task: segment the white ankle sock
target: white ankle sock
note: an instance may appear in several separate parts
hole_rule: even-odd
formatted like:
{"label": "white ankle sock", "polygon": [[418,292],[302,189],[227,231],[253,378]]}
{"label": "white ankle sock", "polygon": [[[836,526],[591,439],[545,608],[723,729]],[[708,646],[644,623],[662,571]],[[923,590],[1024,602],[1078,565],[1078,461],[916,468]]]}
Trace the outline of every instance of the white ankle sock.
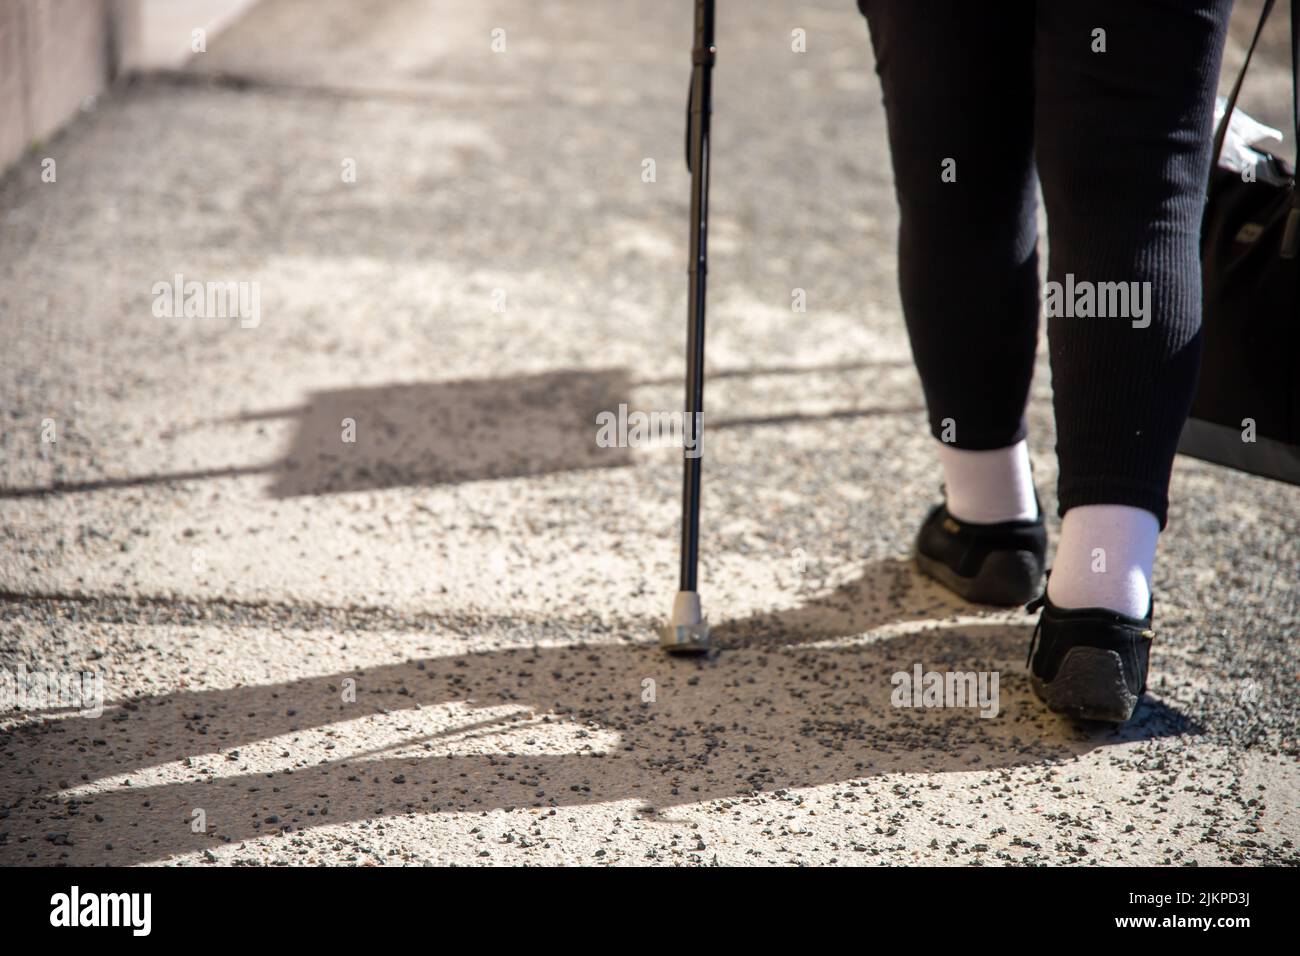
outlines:
{"label": "white ankle sock", "polygon": [[1102,504],[1076,507],[1066,512],[1047,590],[1053,605],[1064,608],[1100,607],[1143,619],[1149,608],[1151,596],[1151,578],[1159,531],[1158,517],[1143,509],[1121,505]]}
{"label": "white ankle sock", "polygon": [[989,450],[966,450],[940,442],[939,455],[944,474],[947,509],[955,518],[972,523],[988,524],[1016,520],[1032,520],[1039,516],[1026,442],[1022,440],[1016,444],[1005,448]]}

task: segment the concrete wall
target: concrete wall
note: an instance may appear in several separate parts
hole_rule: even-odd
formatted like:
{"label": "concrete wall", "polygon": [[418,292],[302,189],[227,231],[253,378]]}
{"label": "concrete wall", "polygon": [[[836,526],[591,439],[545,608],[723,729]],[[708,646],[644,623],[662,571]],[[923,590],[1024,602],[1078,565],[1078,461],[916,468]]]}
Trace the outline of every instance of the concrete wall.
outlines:
{"label": "concrete wall", "polygon": [[192,54],[191,43],[194,28],[205,28],[209,40],[245,12],[257,0],[129,0],[136,6],[138,26],[135,45],[128,59],[128,69],[143,70],[181,67]]}
{"label": "concrete wall", "polygon": [[21,9],[18,3],[0,0],[0,169],[6,167],[21,151],[26,141],[26,96],[24,88],[25,74],[23,50],[24,33],[19,24]]}
{"label": "concrete wall", "polygon": [[0,0],[0,171],[19,158],[31,143],[49,137],[77,112],[83,102],[103,91],[115,76],[131,71],[181,66],[189,54],[192,30],[203,27],[211,38],[256,0]]}

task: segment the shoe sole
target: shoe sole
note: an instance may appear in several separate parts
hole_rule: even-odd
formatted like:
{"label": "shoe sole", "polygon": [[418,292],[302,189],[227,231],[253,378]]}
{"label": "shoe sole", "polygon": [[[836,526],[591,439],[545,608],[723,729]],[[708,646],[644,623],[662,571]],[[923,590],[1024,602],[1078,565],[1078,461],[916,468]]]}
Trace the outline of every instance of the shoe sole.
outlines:
{"label": "shoe sole", "polygon": [[1131,718],[1140,697],[1129,690],[1121,657],[1115,650],[1080,646],[1069,650],[1062,662],[1055,678],[1049,682],[1031,674],[1031,684],[1036,695],[1054,712],[1078,719],[1123,724]]}
{"label": "shoe sole", "polygon": [[994,551],[987,555],[978,573],[972,577],[960,576],[944,563],[931,558],[918,551],[914,557],[920,570],[966,600],[976,603],[1007,607],[1023,604],[1039,596],[1042,586],[1043,573],[1038,558],[1031,551]]}

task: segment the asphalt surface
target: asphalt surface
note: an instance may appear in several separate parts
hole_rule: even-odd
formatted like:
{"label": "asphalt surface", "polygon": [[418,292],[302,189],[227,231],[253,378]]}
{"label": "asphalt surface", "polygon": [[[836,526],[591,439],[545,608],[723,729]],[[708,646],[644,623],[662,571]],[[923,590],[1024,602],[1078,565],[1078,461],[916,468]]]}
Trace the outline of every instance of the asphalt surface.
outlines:
{"label": "asphalt surface", "polygon": [[[683,367],[689,178],[682,159],[691,4],[265,0],[183,71],[117,88],[0,181],[0,588],[0,664],[10,670],[101,673],[103,715],[11,709],[0,725],[0,863],[351,864],[1300,863],[1295,650],[1300,642],[1300,490],[1180,457],[1158,571],[1152,690],[1123,730],[1077,725],[1043,711],[1023,669],[1032,617],[966,605],[915,574],[906,555],[940,482],[895,292],[895,214],[882,114],[864,23],[848,0],[721,6],[714,121],[702,593],[721,651],[705,661],[666,660],[653,643],[676,586],[680,451],[596,445],[598,410],[677,408]],[[894,708],[892,675],[915,667],[1000,674],[999,710]],[[195,281],[257,283],[259,322],[155,316],[153,286],[180,274]],[[1033,462],[1046,509],[1056,511],[1050,380],[1042,354],[1029,409]],[[57,181],[41,181],[42,157],[57,158]],[[791,52],[791,30],[806,30],[807,53]]]}

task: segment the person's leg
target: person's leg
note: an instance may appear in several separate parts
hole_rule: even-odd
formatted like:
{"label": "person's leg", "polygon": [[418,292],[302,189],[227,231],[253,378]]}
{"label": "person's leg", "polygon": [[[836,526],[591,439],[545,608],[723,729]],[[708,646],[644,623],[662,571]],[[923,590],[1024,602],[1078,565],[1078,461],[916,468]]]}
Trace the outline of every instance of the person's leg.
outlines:
{"label": "person's leg", "polygon": [[1034,3],[1024,0],[989,5],[952,0],[858,0],[869,25],[885,105],[900,218],[898,249],[900,294],[913,354],[924,390],[932,433],[939,440],[950,513],[968,522],[991,523],[1038,518],[1026,447],[1023,414],[1033,368],[1037,334],[1038,284],[1035,183],[1032,149]]}
{"label": "person's leg", "polygon": [[1209,164],[1214,98],[1231,0],[1097,0],[1087,3],[1039,3],[1035,44],[1035,147],[1048,219],[1050,251],[1046,305],[1055,405],[1062,535],[1047,593],[1061,608],[1104,607],[1139,619],[1147,614],[1157,531],[1167,523],[1167,492],[1174,454],[1193,394],[1199,362],[1201,293],[1199,235]]}

